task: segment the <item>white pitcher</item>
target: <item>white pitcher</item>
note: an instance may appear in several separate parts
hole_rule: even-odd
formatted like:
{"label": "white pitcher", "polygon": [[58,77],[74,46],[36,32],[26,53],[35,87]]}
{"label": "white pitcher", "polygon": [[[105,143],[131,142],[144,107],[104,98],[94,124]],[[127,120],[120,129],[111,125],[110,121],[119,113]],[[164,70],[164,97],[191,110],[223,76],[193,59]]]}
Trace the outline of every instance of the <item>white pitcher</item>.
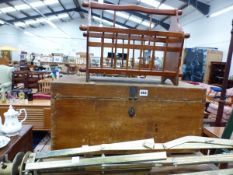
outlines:
{"label": "white pitcher", "polygon": [[[8,136],[13,136],[17,135],[22,128],[22,124],[27,118],[27,113],[25,109],[20,109],[19,112],[14,110],[14,108],[10,104],[8,111],[4,113],[5,121],[3,124],[0,116],[0,130]],[[25,116],[23,120],[21,121],[19,121],[18,116],[20,116],[23,111],[25,114]]]}

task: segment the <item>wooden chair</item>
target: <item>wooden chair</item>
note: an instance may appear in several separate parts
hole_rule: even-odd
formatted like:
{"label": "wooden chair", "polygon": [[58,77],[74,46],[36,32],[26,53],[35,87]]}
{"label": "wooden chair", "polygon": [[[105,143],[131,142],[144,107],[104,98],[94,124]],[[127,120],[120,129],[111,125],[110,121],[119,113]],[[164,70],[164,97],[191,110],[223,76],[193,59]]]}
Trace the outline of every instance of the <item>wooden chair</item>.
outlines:
{"label": "wooden chair", "polygon": [[[86,80],[89,81],[90,77],[90,73],[103,74],[122,74],[127,76],[138,75],[145,75],[162,76],[162,83],[168,78],[174,83],[172,84],[178,85],[179,69],[183,47],[184,39],[189,37],[189,35],[182,32],[166,32],[149,30],[127,29],[112,27],[86,26],[80,26],[80,30],[85,31],[83,36],[87,37],[87,45],[86,56],[87,60],[86,69]],[[83,3],[83,6],[92,9],[123,11],[136,11],[149,14],[147,15],[168,15],[177,16],[182,14],[182,11],[178,10],[168,10],[152,9],[134,5],[119,5],[101,4],[93,2],[89,3]],[[92,61],[89,55],[89,51],[91,47],[100,48],[101,53],[99,65],[92,66]],[[156,70],[154,64],[157,51],[158,52],[162,52],[164,58],[162,70]],[[110,65],[104,64],[104,49],[111,49],[114,56]],[[117,54],[118,50],[121,50],[121,54],[126,54],[126,64],[119,68],[117,65]],[[148,62],[148,66],[144,66],[144,54],[146,50],[152,51],[151,52]],[[139,51],[139,59],[137,64],[135,51]],[[115,25],[115,18],[116,13],[114,13],[114,27]],[[129,58],[131,54],[133,58]]]}
{"label": "wooden chair", "polygon": [[46,79],[39,80],[38,85],[39,83],[39,92],[47,94],[50,94],[51,92],[51,86],[52,78],[44,78]]}

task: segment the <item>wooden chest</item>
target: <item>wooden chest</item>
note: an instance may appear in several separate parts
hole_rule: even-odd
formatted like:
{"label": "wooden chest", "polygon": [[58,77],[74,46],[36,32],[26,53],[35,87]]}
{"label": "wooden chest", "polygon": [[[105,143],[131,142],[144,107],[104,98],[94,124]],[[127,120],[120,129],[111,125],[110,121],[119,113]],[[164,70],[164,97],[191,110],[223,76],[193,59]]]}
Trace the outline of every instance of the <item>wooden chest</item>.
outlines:
{"label": "wooden chest", "polygon": [[180,81],[180,86],[138,83],[100,82],[85,82],[84,78],[66,77],[52,83],[52,126],[51,130],[52,138],[52,149],[60,149],[74,147],[78,147],[84,145],[90,145],[149,138],[154,137],[156,142],[161,142],[168,141],[175,138],[187,135],[201,135],[203,117],[205,101],[205,90]]}

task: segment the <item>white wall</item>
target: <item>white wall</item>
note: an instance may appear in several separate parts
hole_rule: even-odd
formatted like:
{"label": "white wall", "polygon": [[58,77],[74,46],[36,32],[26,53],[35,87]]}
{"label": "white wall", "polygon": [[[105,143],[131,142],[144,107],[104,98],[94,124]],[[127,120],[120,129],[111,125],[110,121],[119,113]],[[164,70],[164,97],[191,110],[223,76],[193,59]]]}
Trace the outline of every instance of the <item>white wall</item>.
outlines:
{"label": "white wall", "polygon": [[[215,47],[222,51],[223,51],[224,55],[223,56],[223,61],[225,61],[227,57],[230,40],[231,34],[233,15],[233,10],[216,17],[208,18],[210,17],[205,16],[193,9],[194,10],[187,9],[189,12],[189,14],[181,18],[181,24],[183,27],[185,32],[190,33],[191,37],[185,41],[185,47]],[[211,14],[217,11],[229,6],[229,5],[233,5],[233,1],[231,0],[216,0],[211,3],[210,15]],[[233,69],[232,67],[230,75],[233,75]],[[233,62],[232,64],[231,68],[232,66],[233,68]],[[193,7],[188,7],[191,8]]]}
{"label": "white wall", "polygon": [[[28,29],[26,30],[40,37],[29,37],[26,35],[20,35],[20,45],[19,47],[25,50],[29,50],[33,52],[39,53],[43,53],[47,54],[55,52],[58,53],[63,53],[67,55],[73,55],[77,52],[80,51],[84,51],[85,53],[86,47],[86,41],[79,29],[80,24],[85,24],[87,20],[80,19],[80,18],[73,21],[64,23],[56,23],[56,24],[59,28],[60,29],[55,29],[47,25],[43,27],[32,29]],[[61,31],[64,31],[70,37],[68,37]]]}
{"label": "white wall", "polygon": [[[60,29],[55,29],[48,25],[41,26],[37,28],[28,28],[25,30],[37,36],[31,36],[24,34],[24,31],[13,28],[15,27],[5,25],[0,28],[0,38],[2,38],[0,41],[0,46],[11,46],[16,48],[20,51],[16,52],[13,52],[15,56],[14,59],[19,59],[19,54],[21,50],[31,53],[31,52],[47,54],[54,53],[63,53],[67,55],[73,55],[77,52],[86,52],[86,40],[83,36],[81,31],[79,29],[80,24],[86,24],[86,20],[79,18],[69,22],[60,23],[62,22],[55,23]],[[69,38],[62,32],[63,31],[69,35]]]}

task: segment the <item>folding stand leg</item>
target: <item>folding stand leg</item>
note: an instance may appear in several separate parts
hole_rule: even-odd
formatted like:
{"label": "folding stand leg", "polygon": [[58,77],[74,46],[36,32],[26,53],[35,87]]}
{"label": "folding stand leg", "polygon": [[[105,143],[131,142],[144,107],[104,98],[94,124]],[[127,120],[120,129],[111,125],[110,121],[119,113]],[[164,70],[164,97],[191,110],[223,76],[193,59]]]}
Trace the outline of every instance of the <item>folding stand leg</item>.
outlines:
{"label": "folding stand leg", "polygon": [[[233,111],[232,111],[231,115],[227,123],[227,125],[226,125],[222,135],[221,138],[226,139],[230,139],[233,131]],[[214,153],[219,154],[223,152],[228,152],[228,150],[221,150],[223,149],[219,150],[219,149]],[[222,169],[223,168],[227,168],[228,164],[224,163],[226,164],[220,164],[220,168]]]}

